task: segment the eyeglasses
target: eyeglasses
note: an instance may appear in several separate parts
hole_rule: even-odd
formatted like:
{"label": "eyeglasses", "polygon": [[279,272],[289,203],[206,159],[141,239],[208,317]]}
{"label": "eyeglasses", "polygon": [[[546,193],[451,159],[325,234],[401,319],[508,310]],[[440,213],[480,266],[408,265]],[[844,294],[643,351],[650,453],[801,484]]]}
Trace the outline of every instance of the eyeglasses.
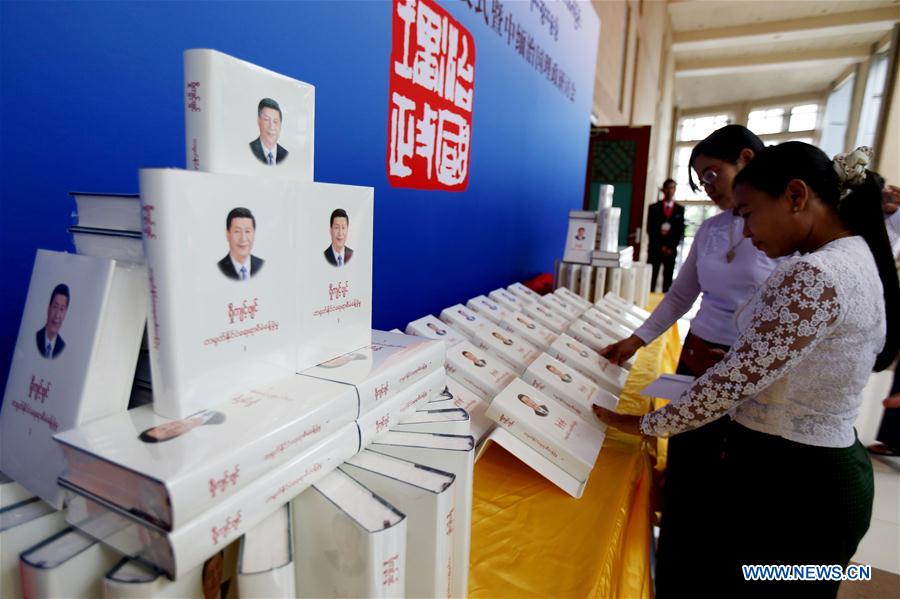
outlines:
{"label": "eyeglasses", "polygon": [[712,187],[717,179],[719,172],[713,168],[710,168],[705,171],[699,176],[699,183],[705,187]]}

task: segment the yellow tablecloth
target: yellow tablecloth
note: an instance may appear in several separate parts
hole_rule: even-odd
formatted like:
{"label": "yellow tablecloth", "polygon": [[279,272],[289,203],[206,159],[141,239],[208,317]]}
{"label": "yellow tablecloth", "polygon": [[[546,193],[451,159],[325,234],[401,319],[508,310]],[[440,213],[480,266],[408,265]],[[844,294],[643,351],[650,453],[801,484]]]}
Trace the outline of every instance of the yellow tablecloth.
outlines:
{"label": "yellow tablecloth", "polygon": [[[652,456],[658,448],[635,437],[610,430],[581,500],[572,498],[496,444],[488,448],[475,467],[470,582],[470,597],[615,597],[648,599],[652,596],[650,574],[650,492],[652,481]],[[678,333],[674,328],[639,352],[620,400],[620,412],[639,414],[649,411],[651,400],[636,393],[663,372],[674,372],[679,350]]]}

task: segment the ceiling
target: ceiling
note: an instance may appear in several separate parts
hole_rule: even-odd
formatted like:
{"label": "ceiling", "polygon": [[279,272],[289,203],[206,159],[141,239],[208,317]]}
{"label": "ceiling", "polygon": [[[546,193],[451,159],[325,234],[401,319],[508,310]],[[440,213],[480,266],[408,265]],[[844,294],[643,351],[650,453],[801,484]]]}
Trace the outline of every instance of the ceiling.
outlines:
{"label": "ceiling", "polygon": [[823,92],[851,66],[866,59],[876,43],[887,35],[894,24],[900,20],[900,0],[669,0],[668,9],[673,29],[672,50],[675,56],[675,104],[683,110],[783,96]]}

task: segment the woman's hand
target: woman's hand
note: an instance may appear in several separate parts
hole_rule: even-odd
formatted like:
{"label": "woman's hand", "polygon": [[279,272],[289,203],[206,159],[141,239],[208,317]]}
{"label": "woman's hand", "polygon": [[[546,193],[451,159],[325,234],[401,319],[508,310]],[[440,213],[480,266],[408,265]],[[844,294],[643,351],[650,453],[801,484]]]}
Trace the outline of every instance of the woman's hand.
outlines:
{"label": "woman's hand", "polygon": [[603,348],[599,351],[599,354],[611,362],[620,366],[622,365],[635,354],[635,352],[646,344],[636,335],[632,335],[627,338]]}
{"label": "woman's hand", "polygon": [[641,417],[633,415],[625,415],[617,413],[597,405],[592,405],[593,412],[599,419],[607,425],[626,433],[637,435],[641,435],[640,425]]}

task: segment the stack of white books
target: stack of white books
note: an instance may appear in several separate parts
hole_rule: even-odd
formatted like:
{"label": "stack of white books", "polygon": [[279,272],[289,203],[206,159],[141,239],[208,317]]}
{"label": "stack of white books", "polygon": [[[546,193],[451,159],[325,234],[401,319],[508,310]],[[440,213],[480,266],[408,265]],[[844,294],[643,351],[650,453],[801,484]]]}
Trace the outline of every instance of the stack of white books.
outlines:
{"label": "stack of white books", "polygon": [[140,202],[138,194],[128,194],[93,192],[69,192],[75,201],[76,206],[75,217],[76,223],[69,228],[77,254],[113,259],[123,262],[144,263],[144,256],[141,235],[142,223]]}
{"label": "stack of white books", "polygon": [[583,419],[569,408],[520,379],[515,379],[499,394],[493,399],[487,413],[498,425],[487,440],[500,444],[527,464],[575,497],[580,497],[601,448],[605,434],[605,426]]}
{"label": "stack of white books", "polygon": [[598,231],[597,212],[591,211],[581,211],[571,210],[569,214],[569,221],[563,260],[566,262],[586,264],[590,264],[591,254],[598,242]]}
{"label": "stack of white books", "polygon": [[280,382],[234,396],[226,402],[179,420],[165,419],[146,406],[98,420],[57,436],[69,465],[59,483],[71,491],[67,517],[69,522],[131,557],[139,557],[174,577],[201,564],[234,538],[266,518],[287,501],[360,450],[360,432],[356,422],[360,402],[354,387],[294,374]]}

